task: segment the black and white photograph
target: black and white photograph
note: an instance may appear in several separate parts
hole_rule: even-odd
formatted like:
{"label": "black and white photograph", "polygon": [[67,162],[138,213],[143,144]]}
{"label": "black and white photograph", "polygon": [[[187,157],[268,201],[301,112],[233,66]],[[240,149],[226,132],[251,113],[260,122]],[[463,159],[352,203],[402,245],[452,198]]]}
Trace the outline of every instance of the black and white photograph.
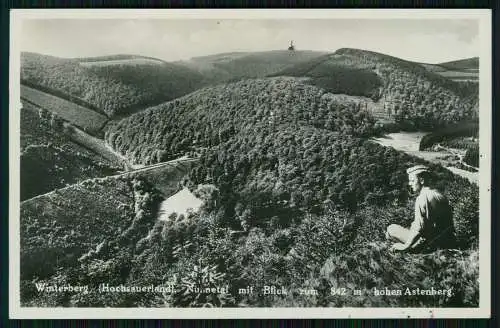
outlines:
{"label": "black and white photograph", "polygon": [[10,187],[10,260],[11,316],[37,318],[98,316],[121,317],[402,317],[489,317],[490,306],[491,34],[489,10],[433,11],[350,10],[298,11],[232,10],[121,10],[13,10],[11,14]]}

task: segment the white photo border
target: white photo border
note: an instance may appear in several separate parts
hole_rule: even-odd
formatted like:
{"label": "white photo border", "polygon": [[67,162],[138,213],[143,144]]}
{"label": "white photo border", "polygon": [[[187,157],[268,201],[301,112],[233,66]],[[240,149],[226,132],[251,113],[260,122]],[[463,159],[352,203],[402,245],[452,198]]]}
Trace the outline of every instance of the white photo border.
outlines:
{"label": "white photo border", "polygon": [[[264,10],[260,9],[213,9],[209,10],[201,9],[188,10],[178,9],[164,10],[136,9],[12,9],[10,13],[9,132],[9,318],[14,319],[177,319],[242,318],[433,318],[491,318],[491,206],[492,96],[492,41],[491,10],[485,9],[316,9],[287,10],[283,9]],[[37,308],[21,307],[20,302],[20,110],[20,42],[22,22],[31,19],[274,19],[439,19],[473,19],[478,21],[481,48],[479,76],[480,124],[480,161],[479,184],[480,209],[479,218],[479,280],[480,284],[479,307],[475,308],[222,308]]]}

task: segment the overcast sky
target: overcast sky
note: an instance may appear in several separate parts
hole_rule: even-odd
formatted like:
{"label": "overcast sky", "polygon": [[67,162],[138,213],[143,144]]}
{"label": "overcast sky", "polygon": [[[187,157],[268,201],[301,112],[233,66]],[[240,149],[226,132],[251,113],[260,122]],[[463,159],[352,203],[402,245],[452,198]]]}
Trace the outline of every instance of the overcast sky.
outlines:
{"label": "overcast sky", "polygon": [[465,58],[479,56],[480,50],[477,20],[429,20],[364,19],[270,20],[196,20],[192,19],[162,20],[140,20],[106,19],[94,20],[80,19],[76,20],[62,19],[34,19],[23,21],[21,35],[21,50],[63,57],[81,57],[117,54],[135,54],[155,57],[168,61],[182,60],[197,56],[236,51],[261,51],[283,49],[288,47],[290,40],[294,40],[297,50],[334,51],[339,48],[348,47],[376,51],[416,62],[436,63]]}

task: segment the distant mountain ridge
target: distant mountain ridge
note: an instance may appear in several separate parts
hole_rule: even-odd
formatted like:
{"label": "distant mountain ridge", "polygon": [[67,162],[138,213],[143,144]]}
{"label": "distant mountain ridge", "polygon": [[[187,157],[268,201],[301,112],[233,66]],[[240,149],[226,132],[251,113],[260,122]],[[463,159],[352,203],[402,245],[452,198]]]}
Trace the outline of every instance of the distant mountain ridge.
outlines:
{"label": "distant mountain ridge", "polygon": [[289,66],[302,62],[306,62],[320,56],[326,54],[326,52],[308,51],[301,51],[273,50],[275,51],[251,52],[234,52],[203,56],[194,57],[189,60],[176,62],[190,68],[196,70],[205,75],[207,84],[212,84],[230,82],[243,79],[254,78],[261,78],[279,71]]}
{"label": "distant mountain ridge", "polygon": [[479,57],[473,57],[469,58],[446,62],[438,64],[440,66],[450,69],[479,69]]}
{"label": "distant mountain ridge", "polygon": [[395,57],[370,51],[350,48],[342,48],[331,54],[324,55],[307,62],[297,64],[272,75],[275,76],[285,76],[306,77],[310,78],[309,83],[323,88],[332,93],[345,93],[351,95],[370,97],[379,104],[373,115],[383,116],[412,125],[412,121],[418,118],[416,127],[422,128],[476,118],[478,113],[477,100],[478,95],[477,88],[462,85],[440,75],[430,71],[420,64],[408,61]]}
{"label": "distant mountain ridge", "polygon": [[[230,138],[245,126],[267,121],[279,124],[304,124],[346,134],[368,135],[376,129],[373,118],[389,117],[401,128],[431,129],[477,119],[477,95],[474,91],[437,74],[430,72],[419,64],[375,52],[345,48],[330,54],[316,56],[308,61],[301,61],[263,79],[246,79],[236,82],[206,87],[183,97],[146,110],[121,121],[109,130],[106,138],[110,145],[138,162],[145,164],[180,156],[194,146],[210,147]],[[276,52],[277,56],[282,56],[284,52]]]}
{"label": "distant mountain ridge", "polygon": [[473,57],[460,60],[445,62],[437,64],[418,63],[425,68],[430,71],[457,82],[478,82],[479,78],[479,57]]}
{"label": "distant mountain ridge", "polygon": [[196,57],[188,61],[167,62],[153,57],[121,54],[116,55],[81,58],[63,58],[27,52],[21,53],[21,81],[33,87],[37,86],[45,91],[52,90],[54,94],[66,93],[68,98],[75,97],[104,112],[110,117],[125,116],[138,110],[182,96],[205,86],[248,78],[262,77],[280,70],[292,64],[308,60],[322,54],[310,51],[297,51],[293,53],[286,51],[271,51],[258,53],[233,53]]}
{"label": "distant mountain ridge", "polygon": [[118,54],[114,55],[99,56],[91,57],[72,58],[79,61],[80,63],[85,62],[103,62],[107,61],[124,60],[142,59],[146,59],[159,62],[160,63],[166,63],[168,62],[154,57],[138,55],[124,54]]}
{"label": "distant mountain ridge", "polygon": [[[38,87],[44,91],[53,90],[55,94],[68,94],[68,98],[74,97],[94,108],[104,111],[110,118],[123,117],[135,112],[185,95],[206,86],[268,76],[289,76],[309,78],[311,83],[330,92],[372,98],[377,105],[373,113],[377,118],[410,120],[415,114],[429,116],[427,108],[437,108],[443,113],[457,107],[459,112],[450,114],[453,118],[444,118],[444,121],[471,117],[471,112],[462,115],[477,96],[477,87],[457,84],[452,80],[474,80],[478,76],[474,71],[456,74],[445,67],[469,67],[478,61],[474,58],[434,65],[416,63],[371,51],[343,47],[333,53],[310,51],[294,51],[282,50],[259,52],[234,52],[195,57],[187,61],[167,62],[152,57],[122,54],[107,56],[68,59],[31,53],[21,53],[21,81],[32,87]],[[426,102],[422,97],[423,92],[425,98],[436,100],[436,104]],[[443,92],[445,99],[438,99],[437,94]],[[467,100],[464,105],[457,100],[462,97]]]}
{"label": "distant mountain ridge", "polygon": [[199,88],[203,79],[201,74],[184,66],[165,62],[150,58],[124,55],[75,59],[68,59],[31,53],[21,53],[21,82],[34,87],[39,87],[45,91],[52,90],[56,93],[63,93],[78,98],[96,108],[103,111],[110,117],[126,115],[137,110],[182,96]]}

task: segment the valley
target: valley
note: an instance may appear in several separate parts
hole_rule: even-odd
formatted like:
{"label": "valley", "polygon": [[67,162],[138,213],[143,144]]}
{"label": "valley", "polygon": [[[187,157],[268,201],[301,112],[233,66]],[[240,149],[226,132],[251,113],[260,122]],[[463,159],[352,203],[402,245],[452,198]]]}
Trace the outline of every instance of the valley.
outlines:
{"label": "valley", "polygon": [[[467,152],[477,144],[468,134],[433,143],[429,149],[420,147],[424,136],[448,127],[478,121],[477,89],[465,87],[428,66],[369,51],[344,48],[331,53],[306,51],[288,52],[227,53],[177,62],[166,62],[148,57],[126,55],[66,59],[30,53],[22,55],[22,84],[21,172],[29,191],[21,201],[21,301],[25,306],[118,307],[199,307],[208,305],[219,307],[327,306],[424,307],[435,304],[433,298],[372,298],[368,296],[346,299],[323,292],[339,284],[364,289],[387,286],[429,289],[435,280],[443,288],[453,288],[458,294],[438,300],[447,307],[477,306],[479,194],[477,172],[465,172]],[[409,224],[413,215],[413,197],[408,193],[406,168],[419,164],[429,165],[436,174],[436,185],[453,205],[457,247],[419,254],[391,254],[384,236],[389,223]],[[44,295],[36,292],[34,282],[98,285],[104,281],[114,284],[161,284],[172,277],[179,292],[153,296],[145,294],[115,295],[101,293]],[[255,295],[214,295],[184,291],[229,285],[234,291],[249,286],[260,288],[272,282],[289,290],[312,289],[320,291],[314,297],[293,293],[262,298]],[[50,88],[67,96],[61,97],[47,93]],[[460,68],[443,64],[441,72]],[[457,154],[455,145],[464,145]],[[67,99],[78,99],[78,105]]]}

